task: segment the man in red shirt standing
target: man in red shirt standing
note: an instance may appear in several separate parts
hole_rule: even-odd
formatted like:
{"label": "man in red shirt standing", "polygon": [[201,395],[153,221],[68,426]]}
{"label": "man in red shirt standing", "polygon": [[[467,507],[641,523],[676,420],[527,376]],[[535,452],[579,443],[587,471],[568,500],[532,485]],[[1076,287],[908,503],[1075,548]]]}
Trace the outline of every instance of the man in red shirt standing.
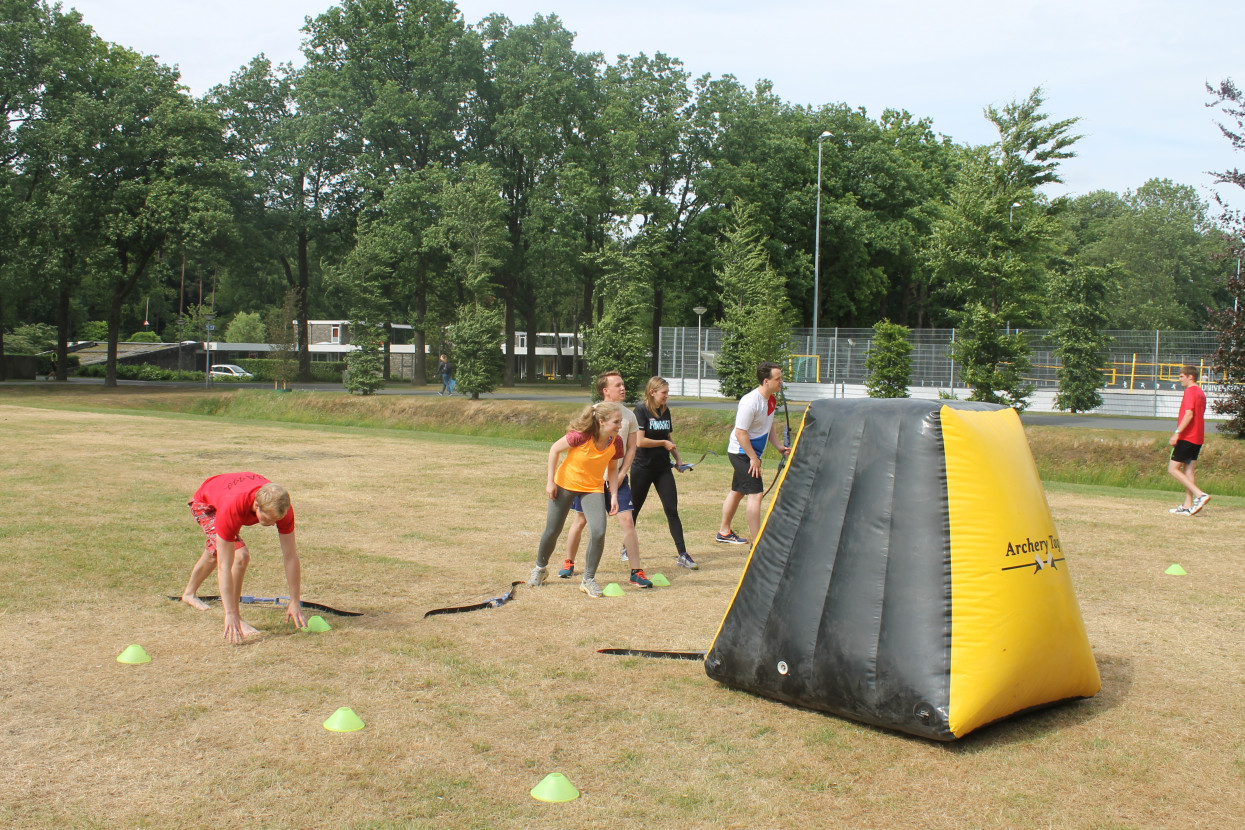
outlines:
{"label": "man in red shirt standing", "polygon": [[1204,415],[1206,407],[1206,396],[1198,384],[1199,371],[1196,366],[1184,365],[1179,376],[1184,392],[1179,413],[1178,427],[1169,440],[1169,444],[1173,447],[1168,468],[1169,474],[1184,486],[1186,493],[1184,504],[1170,510],[1173,514],[1189,516],[1198,513],[1211,497],[1195,484],[1195,467],[1204,439]]}
{"label": "man in red shirt standing", "polygon": [[258,633],[257,629],[240,620],[239,608],[243,579],[250,559],[248,550],[239,533],[241,526],[277,526],[290,598],[286,616],[300,628],[307,627],[301,604],[301,568],[294,535],[294,516],[288,493],[284,488],[255,473],[240,472],[217,475],[206,480],[194,494],[188,504],[192,514],[207,536],[204,552],[193,568],[181,600],[199,610],[207,610],[208,606],[196,596],[198,589],[206,578],[216,569],[225,622],[223,637],[228,642],[239,645],[247,635]]}

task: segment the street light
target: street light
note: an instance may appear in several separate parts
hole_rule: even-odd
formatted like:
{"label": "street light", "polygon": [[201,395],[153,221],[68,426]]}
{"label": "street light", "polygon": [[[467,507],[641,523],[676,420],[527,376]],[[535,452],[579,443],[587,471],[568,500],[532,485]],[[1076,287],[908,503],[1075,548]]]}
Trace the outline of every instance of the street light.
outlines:
{"label": "street light", "polygon": [[696,350],[697,354],[697,398],[700,399],[701,395],[701,363],[702,359],[701,352],[701,317],[708,309],[702,306],[698,306],[691,309],[698,315],[698,334]]}
{"label": "street light", "polygon": [[1017,202],[1013,202],[1009,209],[1009,227],[1012,223],[1013,213],[1015,208],[1021,206],[1021,204]]}
{"label": "street light", "polygon": [[[824,138],[833,137],[833,133],[825,130],[818,138],[817,190],[814,265],[814,298],[812,344],[814,356],[818,353],[819,293],[820,224],[820,216],[822,168],[822,151]],[[820,381],[820,372],[818,371],[817,383]]]}

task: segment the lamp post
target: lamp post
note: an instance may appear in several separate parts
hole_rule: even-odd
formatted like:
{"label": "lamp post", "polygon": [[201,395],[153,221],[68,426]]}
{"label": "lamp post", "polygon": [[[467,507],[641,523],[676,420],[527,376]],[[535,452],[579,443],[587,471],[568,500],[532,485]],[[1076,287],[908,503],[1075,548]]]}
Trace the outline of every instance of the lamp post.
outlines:
{"label": "lamp post", "polygon": [[[816,203],[816,217],[814,263],[814,302],[813,315],[812,348],[815,357],[818,352],[819,296],[819,268],[820,246],[820,217],[822,169],[822,153],[824,138],[833,137],[833,133],[825,130],[818,138],[817,188]],[[816,382],[820,382],[820,372],[818,371]]]}
{"label": "lamp post", "polygon": [[701,320],[702,316],[708,309],[702,306],[698,306],[691,309],[698,315],[698,333],[696,349],[697,353],[697,395],[698,401],[701,397],[701,384],[702,366],[701,362],[702,358],[701,353]]}
{"label": "lamp post", "polygon": [[1014,209],[1021,206],[1021,204],[1017,202],[1013,202],[1009,208],[1009,227],[1012,223]]}

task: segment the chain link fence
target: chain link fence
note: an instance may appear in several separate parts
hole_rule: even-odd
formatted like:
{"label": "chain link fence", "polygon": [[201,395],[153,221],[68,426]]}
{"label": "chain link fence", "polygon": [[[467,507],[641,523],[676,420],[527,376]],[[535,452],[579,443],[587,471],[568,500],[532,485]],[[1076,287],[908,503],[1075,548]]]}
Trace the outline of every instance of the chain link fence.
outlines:
{"label": "chain link fence", "polygon": [[[1105,331],[1108,342],[1102,356],[1104,406],[1097,413],[1174,417],[1180,399],[1179,370],[1186,363],[1199,366],[1208,396],[1213,398],[1219,381],[1210,370],[1218,343],[1216,333],[1208,331]],[[793,395],[807,399],[863,396],[867,375],[866,364],[875,334],[871,328],[819,328],[815,344],[812,329],[793,329],[790,345],[792,360],[785,373]],[[713,327],[665,327],[661,329],[659,372],[671,382],[673,394],[716,397],[719,393],[714,363],[721,346],[722,331]],[[966,396],[968,391],[950,354],[956,329],[914,329],[908,337],[913,346],[909,392],[915,397]],[[1053,410],[1060,363],[1054,353],[1056,346],[1049,330],[1022,330],[1029,344],[1032,369],[1026,378],[1036,388],[1029,407],[1035,410]]]}

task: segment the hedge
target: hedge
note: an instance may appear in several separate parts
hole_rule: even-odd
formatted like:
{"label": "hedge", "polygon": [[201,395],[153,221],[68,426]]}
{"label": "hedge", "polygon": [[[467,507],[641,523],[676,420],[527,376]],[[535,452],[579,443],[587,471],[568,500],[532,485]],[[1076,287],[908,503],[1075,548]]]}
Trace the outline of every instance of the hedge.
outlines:
{"label": "hedge", "polygon": [[[116,369],[116,378],[126,380],[159,381],[192,381],[203,382],[205,378],[204,372],[170,370],[148,364],[131,365],[127,364],[117,364]],[[79,369],[76,374],[80,377],[102,378],[106,377],[106,364],[93,364]]]}
{"label": "hedge", "polygon": [[[235,363],[253,374],[257,380],[270,382],[276,380],[276,372],[280,361],[273,359],[260,358],[256,359],[239,359]],[[346,367],[344,362],[328,362],[314,361],[310,364],[313,382],[328,383],[342,383],[342,374]]]}

